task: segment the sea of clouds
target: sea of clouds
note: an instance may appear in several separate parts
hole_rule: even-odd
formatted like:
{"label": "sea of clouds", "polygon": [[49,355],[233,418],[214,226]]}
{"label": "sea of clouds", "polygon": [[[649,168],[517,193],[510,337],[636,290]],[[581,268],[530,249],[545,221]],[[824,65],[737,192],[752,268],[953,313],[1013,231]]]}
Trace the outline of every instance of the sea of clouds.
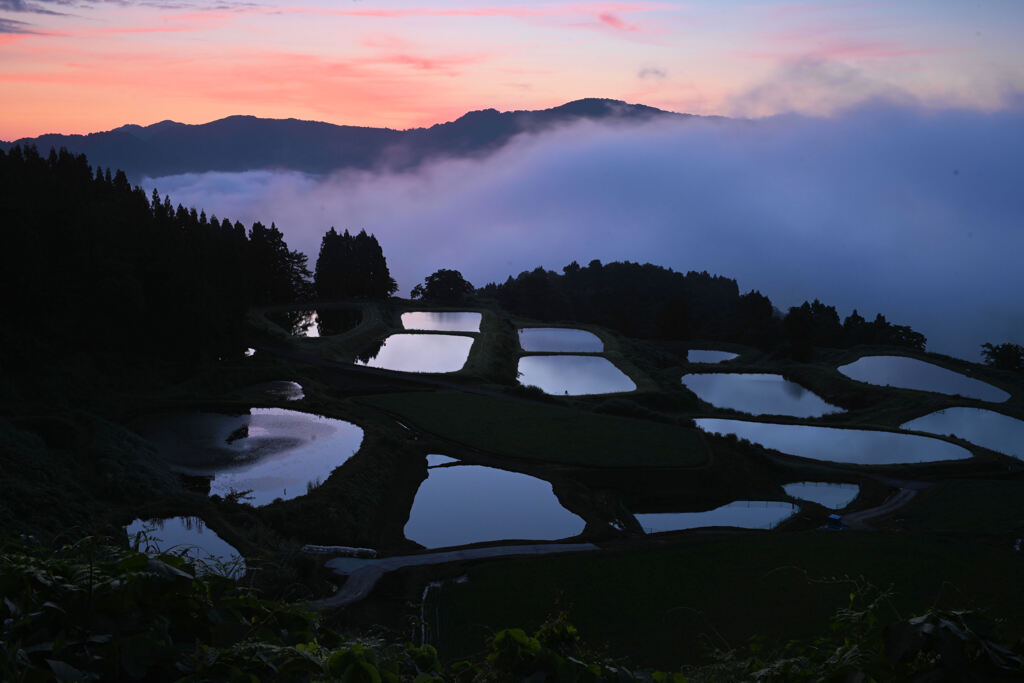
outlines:
{"label": "sea of clouds", "polygon": [[541,266],[556,270],[571,262],[627,260],[654,263],[682,271],[703,270],[736,278],[742,290],[759,289],[781,309],[815,298],[836,306],[842,316],[855,309],[867,317],[881,311],[889,320],[914,327],[928,336],[929,349],[977,361],[980,343],[1024,340],[1024,106],[990,113],[875,101],[823,118],[789,115],[753,120],[684,120],[625,125],[586,121],[536,135],[523,135],[493,154],[478,159],[440,159],[408,172],[341,172],[325,178],[284,171],[191,174],[144,179],[147,192],[156,187],[177,202],[234,220],[276,222],[291,247],[306,252],[314,264],[322,234],[329,228],[370,231],[379,239],[402,294],[438,268],[456,268],[477,286]]}

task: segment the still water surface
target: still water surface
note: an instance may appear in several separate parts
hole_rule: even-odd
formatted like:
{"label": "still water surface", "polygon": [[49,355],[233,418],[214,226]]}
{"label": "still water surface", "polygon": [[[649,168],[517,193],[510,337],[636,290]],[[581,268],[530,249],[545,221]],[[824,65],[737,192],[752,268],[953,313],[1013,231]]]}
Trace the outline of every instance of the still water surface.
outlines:
{"label": "still water surface", "polygon": [[464,366],[474,340],[472,337],[462,335],[397,333],[387,337],[375,356],[368,361],[358,360],[358,364],[395,371],[433,373],[444,373],[458,371]]}
{"label": "still water surface", "polygon": [[783,488],[787,494],[795,498],[814,502],[831,509],[836,510],[843,509],[853,501],[859,493],[859,486],[855,484],[824,482],[812,482],[807,481],[786,484]]}
{"label": "still water surface", "polygon": [[765,414],[784,415],[798,417],[815,417],[842,410],[828,403],[809,390],[798,384],[784,379],[781,375],[757,373],[705,373],[701,374],[687,374],[682,377],[682,383],[706,402],[717,407],[728,408],[756,415]]}
{"label": "still water surface", "polygon": [[220,573],[237,579],[245,574],[246,566],[240,553],[210,529],[206,528],[203,520],[197,517],[174,517],[143,520],[138,518],[124,528],[133,547],[138,533],[138,549],[150,555],[165,553],[177,555],[185,554],[195,562],[197,573]]}
{"label": "still water surface", "polygon": [[586,330],[571,328],[553,328],[535,327],[533,328],[521,328],[518,333],[520,345],[523,350],[528,352],[575,353],[603,353],[604,347],[602,340],[596,335]]}
{"label": "still water surface", "polygon": [[514,539],[533,540],[554,540],[579,535],[585,526],[584,520],[561,506],[549,482],[526,475],[478,465],[454,465],[431,469],[417,492],[404,532],[406,537],[429,548],[445,547],[478,542]]}
{"label": "still water surface", "polygon": [[1011,395],[990,384],[924,361],[902,356],[867,356],[837,368],[841,373],[853,379],[872,384],[927,391],[969,397],[992,402],[1006,401]]}
{"label": "still water surface", "polygon": [[972,457],[970,451],[939,439],[893,432],[770,423],[712,418],[699,418],[694,421],[700,429],[711,433],[730,434],[784,453],[820,460],[868,465],[879,465],[966,459]]}
{"label": "still water surface", "polygon": [[307,413],[276,408],[252,408],[249,415],[230,415],[203,413],[151,417],[138,425],[139,432],[156,446],[164,457],[179,469],[193,475],[211,477],[210,493],[225,496],[233,491],[252,490],[251,497],[245,500],[257,506],[267,505],[276,498],[291,499],[307,493],[307,484],[325,481],[334,469],[344,463],[360,446],[363,436],[362,428],[348,422]]}
{"label": "still water surface", "polygon": [[724,526],[757,529],[771,529],[798,512],[799,506],[786,502],[772,501],[737,501],[709,511],[678,513],[658,513],[636,514],[636,519],[647,533],[651,533],[717,526]]}
{"label": "still water surface", "polygon": [[714,350],[704,350],[690,349],[687,353],[687,361],[691,363],[719,363],[737,358],[738,354],[729,352]]}
{"label": "still water surface", "polygon": [[401,318],[404,329],[415,330],[466,332],[479,332],[482,314],[475,312],[447,312],[418,311],[402,313]]}
{"label": "still water surface", "polygon": [[637,388],[633,381],[606,358],[597,356],[552,355],[550,356],[538,355],[521,357],[518,364],[519,380],[520,384],[539,386],[546,394],[559,395],[583,395],[633,391]]}
{"label": "still water surface", "polygon": [[268,399],[291,401],[300,400],[304,398],[304,391],[302,387],[299,383],[292,381],[277,380],[263,383],[250,387],[248,391]]}
{"label": "still water surface", "polygon": [[952,434],[978,445],[1017,458],[1024,459],[1024,421],[1019,420],[994,411],[967,407],[952,407],[929,414],[903,424],[900,428],[945,435]]}

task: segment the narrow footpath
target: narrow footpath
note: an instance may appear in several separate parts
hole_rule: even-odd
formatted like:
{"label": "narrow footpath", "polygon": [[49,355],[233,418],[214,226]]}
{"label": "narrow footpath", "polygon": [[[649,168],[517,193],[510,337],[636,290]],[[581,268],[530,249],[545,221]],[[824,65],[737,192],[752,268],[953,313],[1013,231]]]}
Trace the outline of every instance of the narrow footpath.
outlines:
{"label": "narrow footpath", "polygon": [[327,598],[309,603],[312,608],[319,610],[339,608],[359,601],[368,596],[384,573],[407,567],[500,557],[521,556],[599,550],[598,546],[591,543],[570,544],[537,544],[487,547],[372,559],[340,557],[329,560],[324,565],[336,574],[347,577],[345,584],[333,595]]}
{"label": "narrow footpath", "polygon": [[889,495],[883,503],[877,506],[863,510],[843,515],[843,520],[852,530],[863,530],[870,531],[874,529],[867,521],[891,514],[911,501],[917,493],[932,486],[932,482],[897,480],[886,478],[878,478],[879,482],[898,489],[895,493]]}

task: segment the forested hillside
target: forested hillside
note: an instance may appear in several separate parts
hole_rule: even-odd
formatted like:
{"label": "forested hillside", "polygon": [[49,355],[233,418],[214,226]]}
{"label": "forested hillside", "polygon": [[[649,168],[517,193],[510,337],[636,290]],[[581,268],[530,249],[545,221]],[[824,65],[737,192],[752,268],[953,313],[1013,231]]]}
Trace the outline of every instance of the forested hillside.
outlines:
{"label": "forested hillside", "polygon": [[244,316],[250,304],[295,300],[307,285],[306,256],[288,248],[279,229],[255,223],[248,230],[240,223],[199,213],[131,186],[123,172],[91,168],[85,156],[53,151],[44,158],[33,148],[16,148],[0,155],[0,227],[4,246],[0,254],[0,285],[3,289],[2,363],[7,396],[45,389],[40,374],[66,372],[72,386],[76,375],[103,376],[106,381],[132,375],[135,361],[149,373],[162,364],[186,368],[219,355],[241,353]]}

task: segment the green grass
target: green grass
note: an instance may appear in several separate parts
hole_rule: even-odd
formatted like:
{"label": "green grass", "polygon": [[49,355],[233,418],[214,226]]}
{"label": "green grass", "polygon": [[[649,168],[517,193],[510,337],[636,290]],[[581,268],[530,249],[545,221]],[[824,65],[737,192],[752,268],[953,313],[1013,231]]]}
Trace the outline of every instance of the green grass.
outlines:
{"label": "green grass", "polygon": [[363,403],[401,416],[402,420],[442,437],[482,450],[501,455],[566,464],[617,467],[695,466],[707,462],[707,449],[699,432],[695,429],[623,417],[592,413],[558,406],[535,404],[509,399],[452,392],[419,392],[371,396],[358,399]]}
{"label": "green grass", "polygon": [[1024,585],[1019,557],[1006,548],[963,541],[881,534],[809,532],[695,540],[674,548],[615,553],[582,553],[556,557],[517,559],[470,568],[467,582],[444,584],[440,598],[440,650],[449,658],[475,653],[484,634],[513,625],[533,629],[552,613],[563,608],[588,643],[649,666],[669,668],[701,660],[709,643],[721,648],[740,647],[757,634],[778,645],[795,638],[810,639],[826,634],[830,615],[847,605],[855,584],[842,578],[862,576],[878,588],[895,587],[894,607],[903,618],[934,606],[988,608],[991,616],[1006,618],[1018,637],[1024,612]]}
{"label": "green grass", "polygon": [[907,528],[916,531],[1002,533],[1010,532],[1024,527],[1024,481],[1016,480],[949,480],[920,495],[919,499],[899,514],[904,518]]}

